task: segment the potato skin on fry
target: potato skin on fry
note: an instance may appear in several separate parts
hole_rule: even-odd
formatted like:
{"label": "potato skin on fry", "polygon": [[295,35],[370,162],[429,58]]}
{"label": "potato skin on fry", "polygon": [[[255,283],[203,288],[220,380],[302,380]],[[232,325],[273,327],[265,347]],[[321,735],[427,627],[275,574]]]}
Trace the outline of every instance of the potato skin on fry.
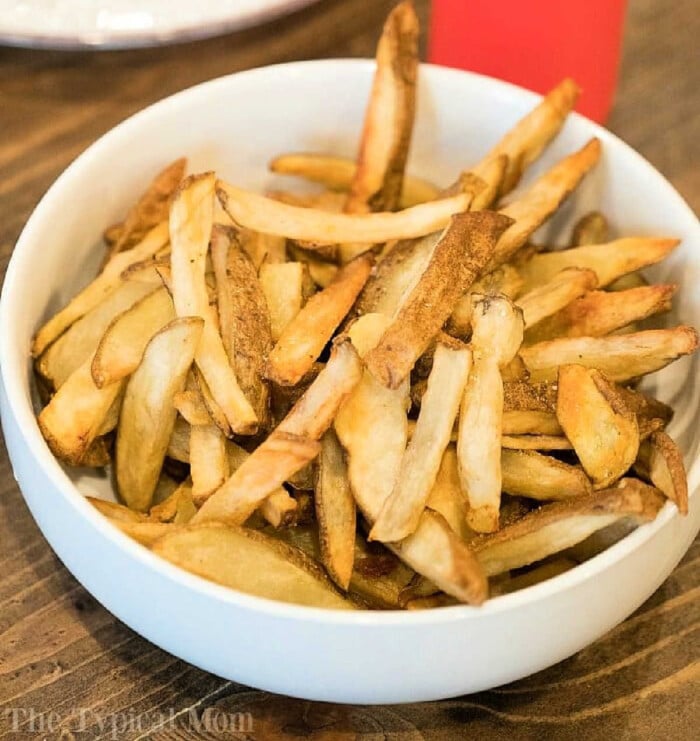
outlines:
{"label": "potato skin on fry", "polygon": [[271,352],[266,369],[266,377],[282,386],[295,386],[311,368],[335,330],[351,308],[369,275],[373,264],[371,255],[363,254],[342,267],[328,287],[310,298],[306,304],[285,328]]}
{"label": "potato skin on fry", "polygon": [[198,317],[184,317],[173,320],[153,337],[146,348],[142,362],[127,384],[117,432],[116,453],[116,478],[119,494],[132,509],[146,511],[150,506],[175,422],[176,412],[173,403],[174,394],[183,388],[202,332],[203,320]]}
{"label": "potato skin on fry", "polygon": [[369,352],[365,359],[368,369],[387,387],[396,388],[408,375],[415,362],[428,347],[433,337],[449,317],[458,299],[467,291],[491,256],[498,236],[510,225],[509,220],[491,212],[473,212],[455,216],[435,247],[430,261],[419,281],[376,347]]}

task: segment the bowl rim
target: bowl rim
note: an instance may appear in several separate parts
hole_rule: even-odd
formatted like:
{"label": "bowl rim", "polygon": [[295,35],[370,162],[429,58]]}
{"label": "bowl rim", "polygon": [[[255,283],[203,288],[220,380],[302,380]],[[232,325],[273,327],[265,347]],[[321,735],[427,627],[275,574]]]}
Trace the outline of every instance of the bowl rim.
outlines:
{"label": "bowl rim", "polygon": [[[33,210],[18,239],[9,261],[0,298],[0,377],[7,405],[3,412],[11,415],[28,451],[72,509],[115,547],[122,549],[131,559],[177,586],[222,603],[279,618],[350,626],[368,624],[406,627],[478,619],[502,613],[558,595],[596,576],[643,546],[678,514],[675,505],[668,501],[653,521],[642,525],[610,547],[566,572],[515,592],[490,598],[479,606],[457,605],[418,611],[394,610],[336,610],[293,604],[247,594],[200,577],[162,559],[114,527],[91,505],[73,483],[49,449],[40,432],[30,398],[25,397],[22,387],[26,372],[26,361],[9,342],[14,297],[20,289],[15,278],[26,252],[43,230],[43,214],[54,200],[60,201],[64,183],[71,180],[86,162],[99,157],[117,135],[137,131],[141,121],[180,104],[190,96],[232,84],[241,79],[291,73],[321,67],[339,66],[367,70],[375,68],[374,60],[341,58],[281,63],[237,72],[200,83],[155,102],[118,123],[85,149],[55,180]],[[574,111],[570,117],[584,125],[607,146],[617,148],[660,183],[681,210],[694,220],[694,212],[672,185],[642,155],[606,129]],[[541,100],[542,96],[519,86],[477,73],[421,63],[421,78],[471,78],[506,96],[519,98],[531,105]],[[691,498],[700,481],[700,459],[698,455],[687,471]],[[697,230],[700,241],[700,223]]]}

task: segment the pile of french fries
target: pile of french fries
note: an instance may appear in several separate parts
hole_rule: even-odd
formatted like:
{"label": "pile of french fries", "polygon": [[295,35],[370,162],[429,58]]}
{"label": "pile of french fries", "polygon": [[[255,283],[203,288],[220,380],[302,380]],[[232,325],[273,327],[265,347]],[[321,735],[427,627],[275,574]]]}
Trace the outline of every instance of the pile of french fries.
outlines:
{"label": "pile of french fries", "polygon": [[685,515],[689,500],[681,453],[665,431],[673,410],[637,389],[637,380],[696,350],[699,336],[690,326],[643,330],[640,322],[669,309],[676,285],[649,285],[639,271],[664,259],[678,245],[674,238],[629,237],[610,240],[605,216],[592,212],[575,224],[568,248],[555,250],[529,241],[600,160],[601,144],[594,138],[510,196],[521,177],[561,129],[579,94],[570,79],[557,86],[483,157],[443,189],[405,172],[415,113],[418,23],[411,2],[402,2],[389,14],[378,46],[376,70],[356,162],[323,154],[283,153],[271,162],[271,171],[321,185],[316,194],[283,191],[255,194],[218,179],[213,172],[185,176],[186,162],[180,158],[160,173],[121,222],[106,229],[107,256],[100,274],[40,329],[32,343],[37,377],[47,401],[37,420],[49,447],[61,461],[74,466],[109,467],[122,505],[94,499],[93,504],[121,530],[183,569],[246,592],[289,602],[332,608],[419,608],[482,601],[566,571],[637,524],[653,518],[668,498]]}

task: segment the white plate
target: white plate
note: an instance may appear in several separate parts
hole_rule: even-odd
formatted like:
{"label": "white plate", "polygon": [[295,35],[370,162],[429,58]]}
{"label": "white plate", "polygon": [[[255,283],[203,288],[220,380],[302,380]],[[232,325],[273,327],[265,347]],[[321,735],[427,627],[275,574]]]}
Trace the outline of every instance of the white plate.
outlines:
{"label": "white plate", "polygon": [[[191,169],[217,169],[221,175],[251,188],[280,187],[283,179],[270,177],[265,165],[274,154],[292,150],[355,153],[374,68],[371,62],[333,60],[267,67],[212,81],[160,102],[115,128],[81,155],[53,185],[28,222],[12,255],[0,303],[1,411],[7,447],[22,493],[44,535],[67,567],[100,602],[132,628],[161,647],[213,673],[256,687],[311,699],[360,703],[403,702],[441,698],[492,687],[543,669],[590,644],[635,610],[668,576],[700,528],[700,448],[698,358],[686,358],[653,377],[649,385],[678,410],[671,429],[686,455],[691,493],[690,515],[684,518],[668,503],[657,517],[603,553],[564,574],[517,593],[494,598],[481,607],[458,606],[415,612],[338,612],[285,604],[250,596],[205,581],[164,562],[114,528],[79,494],[93,492],[112,497],[108,481],[65,471],[52,456],[37,427],[31,395],[30,340],[36,328],[93,277],[103,251],[99,245],[102,228],[118,219],[153,173],[177,156],[189,155]],[[651,277],[681,284],[669,322],[700,323],[700,230],[696,217],[671,186],[641,157],[608,132],[575,114],[533,171],[539,172],[595,135],[603,141],[603,159],[550,227],[552,233],[596,204],[604,210],[618,233],[680,236],[684,243]],[[423,65],[410,172],[446,184],[489,149],[505,130],[536,103],[538,96],[490,78]]]}
{"label": "white plate", "polygon": [[9,0],[0,4],[0,43],[25,47],[70,49],[89,48],[113,49],[150,46],[209,37],[256,25],[309,4],[317,0]]}

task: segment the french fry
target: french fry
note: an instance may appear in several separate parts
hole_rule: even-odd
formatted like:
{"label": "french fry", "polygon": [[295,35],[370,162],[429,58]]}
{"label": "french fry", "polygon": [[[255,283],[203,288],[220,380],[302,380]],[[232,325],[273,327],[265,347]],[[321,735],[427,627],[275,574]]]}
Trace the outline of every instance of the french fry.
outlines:
{"label": "french fry", "polygon": [[473,329],[472,338],[473,366],[464,392],[459,420],[457,447],[460,479],[470,505],[467,517],[468,525],[477,532],[491,532],[498,529],[501,488],[501,467],[500,463],[503,401],[503,384],[499,369],[514,357],[522,341],[523,323],[521,312],[506,298],[480,296],[473,296]]}
{"label": "french fry", "polygon": [[[355,178],[357,163],[353,159],[316,153],[290,153],[277,156],[270,162],[269,169],[275,173],[300,177],[319,184],[336,191],[347,191]],[[440,190],[432,183],[405,173],[403,180],[400,201],[400,208],[406,208],[438,198]]]}
{"label": "french fry", "polygon": [[360,214],[334,214],[314,209],[289,206],[218,180],[216,191],[218,198],[233,221],[238,225],[262,232],[307,242],[307,249],[313,244],[319,247],[339,243],[380,243],[392,240],[424,236],[444,228],[452,215],[463,212],[468,209],[473,197],[471,193],[463,193],[411,207],[398,212],[383,212]]}
{"label": "french fry", "polygon": [[524,290],[528,291],[544,282],[548,281],[564,268],[573,267],[592,269],[597,275],[599,288],[603,288],[615,280],[627,274],[660,262],[672,252],[679,243],[677,239],[635,237],[628,237],[601,244],[590,245],[536,254],[530,259],[519,264],[518,268],[525,282]]}
{"label": "french fry", "polygon": [[609,229],[607,220],[603,214],[596,211],[592,211],[581,217],[576,223],[572,231],[571,243],[571,247],[575,247],[594,244],[601,244],[608,241],[608,237]]}
{"label": "french fry", "polygon": [[358,298],[353,314],[358,315],[380,313],[390,317],[395,316],[424,272],[440,239],[441,233],[434,233],[420,239],[399,241],[393,248],[377,265]]}
{"label": "french fry", "polygon": [[532,410],[504,410],[502,421],[502,432],[504,436],[536,435],[551,436],[559,436],[563,433],[554,413]]}
{"label": "french fry", "polygon": [[[376,66],[371,93],[365,116],[357,160],[357,168],[351,182],[344,210],[348,214],[394,211],[399,205],[405,168],[415,117],[415,102],[418,67],[418,44],[419,26],[413,4],[407,0],[398,4],[387,17],[376,51]],[[340,244],[341,262],[348,262],[369,248],[367,244]]]}
{"label": "french fry", "polygon": [[147,522],[148,518],[145,514],[135,511],[119,503],[101,499],[96,497],[86,496],[87,501],[104,516],[112,521],[133,522]]}
{"label": "french fry", "polygon": [[423,398],[416,428],[403,457],[397,480],[369,534],[369,539],[396,543],[416,531],[422,513],[434,487],[445,450],[448,445],[471,366],[471,353],[467,348],[453,349],[438,343],[426,392]]}
{"label": "french fry", "polygon": [[469,288],[491,255],[498,237],[508,225],[508,221],[490,212],[472,212],[455,217],[436,245],[426,268],[376,347],[368,353],[365,362],[370,371],[385,385],[395,388],[405,379],[416,361],[429,345],[431,340],[451,314],[457,301]]}
{"label": "french fry", "polygon": [[82,467],[103,468],[111,463],[111,451],[112,436],[99,436],[94,439],[81,458],[78,465]]}
{"label": "french fry", "polygon": [[249,594],[285,602],[334,609],[354,609],[354,604],[340,594],[320,566],[301,551],[258,531],[215,523],[206,523],[187,526],[157,541],[153,546],[154,552],[169,561],[191,572],[210,580]]}
{"label": "french fry", "polygon": [[507,493],[516,496],[522,496],[543,501],[564,499],[586,495],[592,493],[592,484],[581,467],[564,463],[551,456],[543,455],[535,451],[501,449],[502,489]]}
{"label": "french fry", "polygon": [[262,376],[266,358],[272,346],[270,319],[267,303],[254,266],[237,242],[233,233],[215,225],[213,230],[210,248],[212,263],[216,277],[217,303],[221,336],[228,358],[245,398],[249,400],[262,429],[268,428],[270,419],[269,400],[269,388]]}
{"label": "french fry", "polygon": [[360,213],[364,211],[392,211],[398,207],[401,193],[405,166],[411,139],[415,114],[415,101],[418,70],[418,46],[419,23],[411,1],[404,1],[395,6],[387,18],[376,50],[376,69],[364,122],[357,161],[358,166],[350,186],[346,208],[346,213]]}
{"label": "french fry", "polygon": [[330,425],[339,407],[361,378],[361,363],[350,343],[345,342],[336,347],[328,363],[302,397],[276,429],[211,497],[204,504],[195,518],[195,522],[216,520],[238,524],[245,522],[266,496],[276,489],[293,474],[317,456],[320,450],[319,439]]}
{"label": "french fry", "polygon": [[322,447],[319,458],[318,473],[314,500],[319,529],[320,550],[322,562],[334,582],[342,589],[348,591],[353,568],[355,554],[356,524],[356,510],[350,487],[342,448],[333,430],[329,429],[324,435],[321,441]]}
{"label": "french fry", "polygon": [[680,513],[686,516],[688,512],[688,484],[682,454],[673,440],[665,432],[659,431],[653,433],[648,440],[641,444],[634,469],[641,477],[649,481],[663,492],[665,496],[676,504]]}
{"label": "french fry", "polygon": [[164,285],[163,275],[162,271],[169,271],[170,266],[169,245],[167,248],[167,255],[161,256],[156,256],[134,263],[121,272],[121,279],[126,282],[139,283],[144,283],[153,287],[159,287]]}
{"label": "french fry", "polygon": [[309,275],[315,284],[322,288],[327,288],[336,276],[339,270],[339,266],[333,263],[320,259],[313,252],[303,249],[296,243],[291,243],[289,251],[292,258],[306,265]]}
{"label": "french fry", "polygon": [[204,426],[212,424],[212,419],[196,384],[192,370],[191,369],[186,381],[185,388],[181,391],[176,392],[173,397],[173,405],[176,410],[190,426],[195,425],[199,425]]}
{"label": "french fry", "polygon": [[586,269],[567,268],[554,276],[551,280],[521,296],[516,302],[522,311],[526,330],[530,328],[559,311],[584,294],[596,287],[597,277],[594,271]]}
{"label": "french fry", "polygon": [[[376,520],[397,479],[407,440],[406,408],[408,397],[408,385],[406,381],[396,389],[389,389],[379,382],[369,371],[365,369],[362,379],[335,419],[335,430],[348,456],[348,475],[355,502],[371,525]],[[447,592],[461,600],[478,604],[486,597],[487,585],[468,547],[459,539],[439,514],[426,511],[422,515],[416,532],[391,548],[402,560]],[[357,320],[347,331],[359,354],[365,356],[380,339],[390,320],[380,314],[368,314]]]}
{"label": "french fry", "polygon": [[121,273],[130,265],[152,256],[168,242],[168,226],[164,221],[151,229],[138,244],[130,249],[115,255],[105,266],[101,273],[40,328],[34,338],[31,349],[33,357],[37,357],[72,324],[97,306],[121,285]]}
{"label": "french fry", "polygon": [[[258,509],[264,519],[275,528],[284,527],[294,523],[297,517],[298,511],[297,501],[282,487],[278,487],[262,501]],[[250,456],[248,452],[232,441],[227,441],[226,445],[229,473],[233,474]]]}
{"label": "french fry", "polygon": [[120,228],[118,237],[110,247],[107,255],[110,259],[118,253],[129,249],[141,241],[149,230],[168,218],[170,200],[183,177],[187,162],[185,158],[179,158],[167,166],[150,184],[148,188],[130,210]]}
{"label": "french fry", "polygon": [[191,425],[189,454],[190,458],[190,473],[192,480],[192,496],[194,503],[199,507],[215,491],[222,485],[229,475],[228,459],[226,449],[226,440],[219,428],[212,424]]}
{"label": "french fry", "polygon": [[557,417],[584,468],[593,481],[595,488],[605,488],[617,480],[628,471],[636,459],[639,447],[639,429],[636,416],[625,404],[613,385],[597,370],[591,370],[579,365],[560,366],[558,379]]}
{"label": "french fry", "polygon": [[98,435],[103,434],[104,422],[114,402],[123,390],[124,381],[119,381],[100,389],[95,385],[91,372],[92,357],[89,357],[69,376],[39,415],[38,423],[44,438],[56,457],[73,465],[78,465]]}
{"label": "french fry", "polygon": [[482,210],[490,208],[499,196],[508,172],[509,159],[507,155],[501,154],[485,158],[471,170],[471,174],[479,178],[484,185],[483,189],[475,195],[470,207],[472,211]]}
{"label": "french fry", "polygon": [[470,334],[471,328],[472,304],[471,297],[474,293],[488,295],[502,294],[513,300],[517,298],[523,283],[517,269],[512,264],[505,264],[475,281],[470,290],[459,299],[447,323],[447,331],[455,337],[466,338]]}
{"label": "french fry", "polygon": [[273,342],[277,342],[285,328],[300,311],[304,303],[304,283],[306,279],[305,273],[309,269],[301,262],[263,264],[260,269],[260,284],[267,303],[270,317],[271,335]]}
{"label": "french fry", "polygon": [[534,434],[513,434],[511,435],[503,434],[501,438],[501,446],[506,449],[513,450],[533,450],[537,451],[556,450],[573,450],[573,447],[569,440],[563,435],[552,435],[538,433]]}
{"label": "french fry", "polygon": [[670,422],[673,416],[673,409],[666,404],[637,390],[632,389],[624,386],[615,385],[616,393],[620,395],[626,407],[636,414],[639,423],[641,428],[642,422],[648,422],[654,419],[661,420],[664,426]]}
{"label": "french fry", "polygon": [[172,321],[153,337],[146,348],[140,365],[128,381],[117,431],[116,452],[116,481],[120,496],[133,509],[144,511],[149,508],[175,423],[176,411],[172,403],[175,393],[184,387],[186,377],[202,334],[203,320],[198,317],[182,317]]}
{"label": "french fry", "polygon": [[563,555],[551,557],[523,572],[519,572],[514,576],[503,573],[491,581],[491,595],[493,596],[512,593],[540,583],[565,573],[579,564],[577,560]]}
{"label": "french fry", "polygon": [[50,384],[53,390],[57,390],[73,372],[86,360],[93,355],[101,338],[110,322],[119,314],[132,306],[150,292],[152,288],[143,284],[129,283],[122,283],[113,293],[78,320],[52,344],[47,349],[36,361],[35,368],[45,381]]}
{"label": "french fry", "polygon": [[517,123],[473,170],[478,175],[490,160],[506,154],[508,166],[500,189],[501,195],[505,195],[515,187],[526,167],[537,159],[546,146],[556,135],[563,125],[569,112],[573,109],[580,92],[578,87],[572,80],[567,78],[549,92],[537,106]]}
{"label": "french fry", "polygon": [[513,225],[503,233],[499,239],[489,266],[492,269],[509,260],[541,224],[558,209],[563,202],[576,188],[584,177],[599,160],[601,148],[600,141],[594,137],[582,149],[564,158],[537,179],[520,197],[501,209],[500,213],[514,220]]}
{"label": "french fry", "polygon": [[467,543],[474,536],[474,532],[469,527],[467,523],[468,499],[462,490],[459,475],[457,455],[455,447],[450,444],[444,452],[435,482],[430,492],[426,506],[442,515],[454,532]]}
{"label": "french fry", "polygon": [[619,291],[648,286],[650,285],[648,280],[642,275],[640,271],[629,273],[615,280],[607,286],[607,291]]}
{"label": "french fry", "polygon": [[119,520],[111,520],[109,521],[123,533],[142,545],[149,548],[153,546],[159,539],[177,530],[178,526],[173,523],[168,523],[148,521],[140,522],[131,522]]}
{"label": "french fry", "polygon": [[[287,256],[287,240],[283,237],[276,236],[248,230],[240,230],[238,233],[242,249],[243,249],[250,259],[257,271],[265,264],[273,264],[286,262]],[[220,210],[220,206],[217,200],[217,205]],[[227,219],[227,225],[231,220]]]}
{"label": "french fry", "polygon": [[275,383],[285,386],[294,386],[309,371],[334,332],[353,304],[369,275],[373,262],[369,255],[360,255],[340,270],[329,287],[311,297],[306,304],[284,329],[270,354],[266,370],[266,376]]}
{"label": "french fry", "polygon": [[175,317],[172,299],[165,288],[159,288],[154,291],[114,318],[100,340],[92,360],[91,371],[96,385],[100,388],[124,378],[134,372],[141,361],[145,348],[152,337]]}
{"label": "french fry", "polygon": [[196,349],[195,360],[214,398],[223,411],[232,431],[239,434],[252,434],[257,430],[258,419],[253,408],[241,389],[233,369],[230,364],[209,303],[205,279],[206,255],[213,224],[214,186],[214,177],[211,173],[185,179],[174,197],[170,213],[172,284],[173,301],[178,316],[201,316],[204,322],[201,339]]}
{"label": "french fry", "polygon": [[196,511],[192,498],[192,492],[191,481],[186,480],[172,491],[170,495],[158,503],[151,506],[148,517],[159,522],[173,522],[176,524],[187,524]]}
{"label": "french fry", "polygon": [[598,368],[611,380],[622,382],[659,370],[680,357],[694,352],[698,346],[698,334],[692,327],[681,326],[670,329],[649,330],[622,335],[596,338],[587,337],[563,338],[537,343],[521,349],[520,356],[528,369],[532,381],[554,381],[557,376],[557,370],[560,365],[578,364],[591,368]]}
{"label": "french fry", "polygon": [[627,479],[625,487],[602,490],[589,495],[548,504],[525,516],[519,521],[473,543],[479,561],[488,575],[492,576],[533,563],[579,543],[593,533],[625,517],[631,517],[643,522],[654,518],[664,501],[659,491],[632,479]]}
{"label": "french fry", "polygon": [[638,287],[615,292],[605,291],[592,291],[578,298],[562,309],[526,331],[525,338],[527,345],[560,337],[594,337],[607,335],[634,322],[640,321],[658,313],[670,310],[672,297],[678,288],[675,284]]}

